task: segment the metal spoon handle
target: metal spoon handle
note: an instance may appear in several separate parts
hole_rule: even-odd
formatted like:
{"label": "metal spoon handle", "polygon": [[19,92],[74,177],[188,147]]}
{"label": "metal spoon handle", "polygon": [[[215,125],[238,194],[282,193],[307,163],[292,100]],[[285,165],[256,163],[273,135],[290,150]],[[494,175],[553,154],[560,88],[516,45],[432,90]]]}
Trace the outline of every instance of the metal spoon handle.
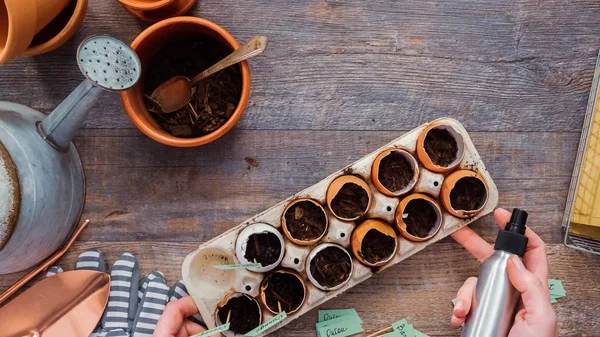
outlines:
{"label": "metal spoon handle", "polygon": [[268,41],[267,37],[263,36],[255,36],[246,43],[223,59],[194,77],[191,81],[192,86],[196,85],[201,80],[212,75],[217,72],[222,70],[228,67],[260,54],[264,51],[267,45]]}

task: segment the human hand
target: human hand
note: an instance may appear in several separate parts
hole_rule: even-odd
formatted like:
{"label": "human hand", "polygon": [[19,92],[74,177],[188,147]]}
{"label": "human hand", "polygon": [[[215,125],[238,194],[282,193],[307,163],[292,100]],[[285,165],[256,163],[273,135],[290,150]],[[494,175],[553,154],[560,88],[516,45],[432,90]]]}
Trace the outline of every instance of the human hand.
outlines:
{"label": "human hand", "polygon": [[187,319],[188,317],[198,313],[198,309],[189,295],[180,299],[168,303],[163,314],[158,323],[153,336],[156,337],[188,337],[207,330],[205,328]]}
{"label": "human hand", "polygon": [[[508,337],[558,337],[557,320],[556,314],[550,303],[549,291],[547,286],[548,274],[548,264],[546,252],[546,245],[538,235],[528,227],[525,234],[529,239],[526,251],[522,260],[516,255],[511,256],[507,264],[507,270],[509,279],[513,285],[521,294],[521,302],[518,308],[513,325],[509,333]],[[493,246],[486,242],[470,228],[465,227],[451,235],[459,243],[477,259],[482,262],[494,253]],[[477,277],[469,277],[458,291],[451,321],[451,325],[460,326],[465,322],[466,317],[470,310],[473,297],[476,287]],[[509,222],[511,213],[504,209],[496,209],[494,216],[498,225],[502,228]]]}

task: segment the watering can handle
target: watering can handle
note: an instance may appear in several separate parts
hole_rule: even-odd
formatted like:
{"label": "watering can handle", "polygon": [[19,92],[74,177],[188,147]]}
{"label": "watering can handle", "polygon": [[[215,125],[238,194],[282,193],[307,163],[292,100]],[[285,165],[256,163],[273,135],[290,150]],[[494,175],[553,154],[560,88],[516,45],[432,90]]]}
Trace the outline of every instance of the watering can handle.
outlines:
{"label": "watering can handle", "polygon": [[40,123],[37,126],[39,134],[54,148],[62,152],[67,151],[70,145],[72,139],[81,126],[85,118],[100,95],[104,91],[98,87],[94,86],[90,80],[86,79]]}

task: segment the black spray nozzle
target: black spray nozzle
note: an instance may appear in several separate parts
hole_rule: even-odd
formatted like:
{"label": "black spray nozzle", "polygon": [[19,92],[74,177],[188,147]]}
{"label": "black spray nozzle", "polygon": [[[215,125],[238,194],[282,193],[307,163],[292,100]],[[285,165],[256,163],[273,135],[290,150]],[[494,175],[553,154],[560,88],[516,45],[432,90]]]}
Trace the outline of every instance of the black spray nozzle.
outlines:
{"label": "black spray nozzle", "polygon": [[514,208],[510,220],[505,227],[505,231],[507,231],[524,235],[526,228],[526,224],[528,216],[527,212],[518,208]]}

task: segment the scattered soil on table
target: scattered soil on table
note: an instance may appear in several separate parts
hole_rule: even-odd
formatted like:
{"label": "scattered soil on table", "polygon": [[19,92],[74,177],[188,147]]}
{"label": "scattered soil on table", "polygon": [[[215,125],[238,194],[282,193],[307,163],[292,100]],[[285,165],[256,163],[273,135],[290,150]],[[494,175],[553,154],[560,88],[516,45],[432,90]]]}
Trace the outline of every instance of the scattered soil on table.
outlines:
{"label": "scattered soil on table", "polygon": [[199,137],[211,133],[225,124],[232,116],[241,98],[242,78],[239,66],[231,66],[199,82],[192,90],[192,99],[187,106],[173,113],[164,113],[150,95],[161,84],[172,77],[184,75],[190,79],[214,64],[230,53],[229,49],[221,43],[205,37],[195,37],[174,42],[168,45],[156,54],[150,62],[144,75],[144,95],[146,105],[154,118],[161,128],[175,136],[184,138]]}
{"label": "scattered soil on table", "polygon": [[294,275],[286,273],[277,273],[277,272],[268,276],[263,282],[262,288],[263,286],[267,306],[274,312],[280,312],[280,306],[282,311],[289,313],[297,309],[303,302],[305,294],[305,290],[301,281]]}
{"label": "scattered soil on table", "polygon": [[259,163],[257,159],[250,157],[245,157],[244,159],[247,164],[251,167],[258,167],[259,165]]}
{"label": "scattered soil on table", "polygon": [[346,253],[339,248],[333,247],[328,247],[319,252],[312,260],[310,264],[310,270],[313,277],[320,285],[330,288],[338,285],[346,281],[350,277],[351,267],[351,260]]}
{"label": "scattered soil on table", "polygon": [[437,219],[437,215],[433,206],[428,202],[422,199],[414,199],[409,202],[404,210],[403,220],[407,227],[407,232],[412,235],[418,237],[427,237],[436,224]]}
{"label": "scattered soil on table", "polygon": [[443,167],[449,166],[457,157],[458,148],[456,140],[450,133],[450,132],[444,129],[439,129],[433,128],[427,134],[424,143],[424,149],[434,164]]}
{"label": "scattered soil on table", "polygon": [[240,297],[233,298],[228,301],[226,305],[219,309],[218,316],[221,323],[226,324],[228,315],[229,315],[230,329],[228,330],[241,334],[245,334],[260,325],[260,315],[259,308],[256,302],[244,296],[238,296]]}
{"label": "scattered soil on table", "polygon": [[383,186],[392,192],[397,192],[409,185],[414,176],[414,171],[409,161],[399,152],[391,152],[381,160],[379,168],[379,180]]}
{"label": "scattered soil on table", "polygon": [[280,240],[274,233],[267,232],[250,235],[247,242],[246,251],[244,256],[248,261],[262,264],[262,266],[266,266],[271,265],[277,262],[280,256],[282,248]]}
{"label": "scattered soil on table", "polygon": [[331,210],[340,217],[349,219],[364,215],[367,210],[369,199],[368,193],[360,186],[353,183],[345,183],[331,202]]}
{"label": "scattered soil on table", "polygon": [[361,246],[361,253],[363,258],[368,262],[374,264],[386,259],[393,255],[396,244],[396,238],[384,234],[374,229],[370,229],[364,237]]}
{"label": "scattered soil on table", "polygon": [[325,214],[321,208],[309,201],[299,201],[287,209],[285,215],[286,227],[292,237],[299,240],[306,241],[310,241],[318,239],[325,232],[327,219]]}
{"label": "scattered soil on table", "polygon": [[63,30],[73,15],[75,8],[77,4],[77,0],[71,0],[71,2],[49,23],[33,37],[30,47],[37,46],[46,42],[50,40]]}
{"label": "scattered soil on table", "polygon": [[484,184],[479,179],[472,177],[464,177],[457,182],[450,194],[451,207],[456,210],[460,210],[471,211],[476,210],[482,207],[487,197],[487,193]]}

